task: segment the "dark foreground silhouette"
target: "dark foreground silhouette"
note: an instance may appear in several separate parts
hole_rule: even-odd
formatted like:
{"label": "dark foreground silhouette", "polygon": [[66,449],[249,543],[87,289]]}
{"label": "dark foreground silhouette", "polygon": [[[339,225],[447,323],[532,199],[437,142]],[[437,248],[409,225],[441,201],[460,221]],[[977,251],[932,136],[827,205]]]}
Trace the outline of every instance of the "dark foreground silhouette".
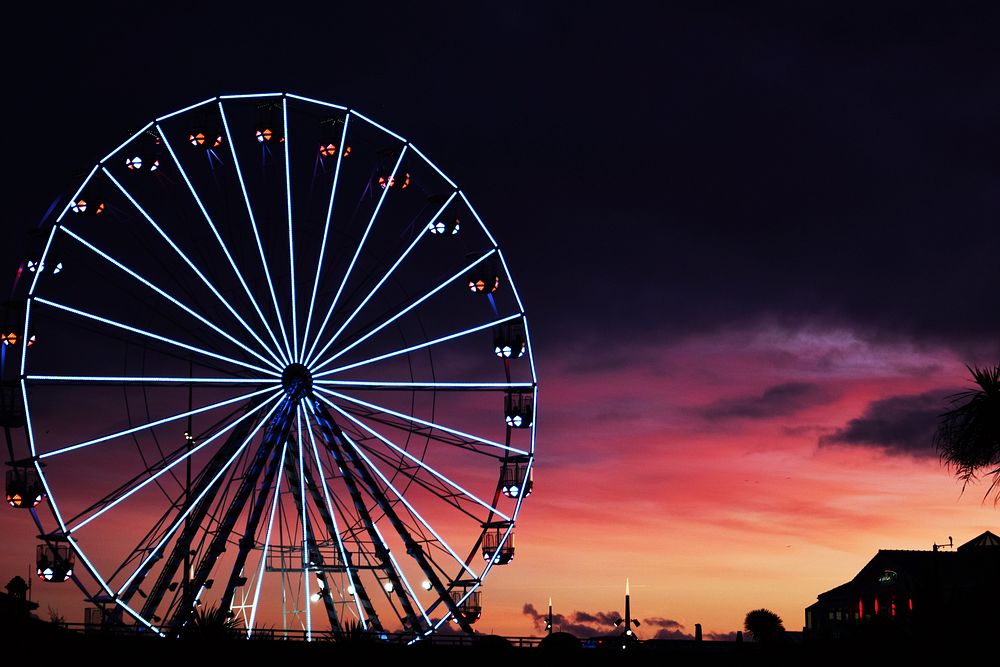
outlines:
{"label": "dark foreground silhouette", "polygon": [[789,641],[772,643],[671,641],[624,642],[619,637],[598,641],[573,641],[568,635],[530,648],[516,648],[501,637],[482,636],[468,646],[453,646],[424,642],[410,646],[388,644],[371,639],[341,642],[319,641],[310,643],[272,639],[181,639],[167,640],[146,636],[119,636],[98,632],[84,633],[32,619],[10,619],[0,626],[0,645],[8,658],[18,647],[45,656],[46,661],[113,655],[120,659],[147,660],[154,655],[158,664],[174,660],[183,665],[224,652],[226,659],[256,664],[279,661],[307,660],[311,661],[364,660],[366,664],[386,664],[398,660],[419,660],[441,665],[446,660],[472,665],[596,665],[619,664],[656,665],[759,665],[860,664],[899,663],[944,659],[954,661],[957,656],[970,655],[990,646],[986,637],[930,637],[900,641],[880,639],[845,642]]}

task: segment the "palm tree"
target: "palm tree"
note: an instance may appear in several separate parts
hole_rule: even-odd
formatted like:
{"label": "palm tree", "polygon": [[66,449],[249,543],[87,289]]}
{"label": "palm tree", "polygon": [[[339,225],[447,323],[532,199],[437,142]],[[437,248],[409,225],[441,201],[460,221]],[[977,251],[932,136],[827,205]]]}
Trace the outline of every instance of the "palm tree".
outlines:
{"label": "palm tree", "polygon": [[963,491],[968,482],[973,482],[981,476],[992,477],[992,481],[984,496],[984,500],[996,490],[994,504],[1000,503],[1000,364],[992,367],[967,367],[978,388],[966,390],[950,397],[952,409],[942,414],[933,440],[943,462],[950,467],[954,467],[956,476],[963,481]]}

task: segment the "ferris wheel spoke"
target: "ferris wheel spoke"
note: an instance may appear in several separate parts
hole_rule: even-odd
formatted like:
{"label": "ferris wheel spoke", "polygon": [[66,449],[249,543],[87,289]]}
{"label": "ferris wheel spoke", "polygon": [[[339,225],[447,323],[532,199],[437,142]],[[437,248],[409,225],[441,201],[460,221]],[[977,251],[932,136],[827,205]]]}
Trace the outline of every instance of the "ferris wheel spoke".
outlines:
{"label": "ferris wheel spoke", "polygon": [[270,387],[246,394],[229,399],[153,421],[114,433],[85,441],[37,455],[37,459],[44,459],[60,455],[72,451],[88,447],[134,433],[221,407],[253,398],[271,392],[275,392],[275,387]]}
{"label": "ferris wheel spoke", "polygon": [[229,469],[232,464],[239,458],[252,440],[264,427],[283,402],[277,402],[271,408],[266,415],[250,432],[232,455],[208,481],[198,495],[177,518],[134,572],[122,585],[117,592],[120,597],[140,575],[144,574],[153,561],[160,557],[160,553],[165,544],[182,525],[195,508],[199,506],[202,501]]}
{"label": "ferris wheel spoke", "polygon": [[103,172],[126,197],[143,217],[198,277],[202,282],[251,336],[258,342],[265,351],[270,351],[270,349],[248,323],[240,316],[229,302],[206,276],[140,205],[135,199],[111,174],[106,168],[102,168]]}
{"label": "ferris wheel spoke", "polygon": [[[389,192],[392,188],[387,186],[383,188],[378,201],[351,260],[328,310],[317,332],[307,358],[311,360],[323,354],[328,347],[330,343],[317,354],[313,354],[316,347],[336,307],[354,268],[382,206]],[[407,145],[404,145],[389,177],[389,181],[393,180],[402,161],[407,151]]]}
{"label": "ferris wheel spoke", "polygon": [[[284,344],[284,350],[282,356],[286,364],[291,362],[292,354],[282,316],[278,304],[272,277],[268,267],[256,220],[250,200],[245,181],[222,102],[218,104],[219,111],[227,141],[233,156],[233,162],[242,193],[263,270]],[[282,350],[271,327],[264,325],[276,349]]]}
{"label": "ferris wheel spoke", "polygon": [[[473,268],[494,254],[496,250],[492,249],[462,269],[439,284],[431,290],[408,305],[348,345],[342,348],[335,354],[318,365],[312,364],[313,372],[321,369],[397,320],[437,293],[450,285],[455,281],[465,275]],[[312,357],[314,359],[322,356],[333,344],[332,340],[327,342],[320,352]]]}
{"label": "ferris wheel spoke", "polygon": [[510,321],[521,318],[521,313],[505,317],[490,322],[405,348],[397,350],[319,373],[314,373],[313,378],[320,378],[394,357],[406,354],[485,330]]}
{"label": "ferris wheel spoke", "polygon": [[510,517],[489,503],[483,500],[431,466],[411,454],[363,422],[322,396],[317,396],[320,400],[326,403],[340,414],[379,440],[406,459],[446,484],[456,491],[477,504],[501,517],[505,520],[510,521]]}
{"label": "ferris wheel spoke", "polygon": [[116,260],[65,226],[60,226],[61,230],[79,243],[135,279],[175,305],[237,346],[245,352],[276,369],[281,369],[274,361],[263,356],[220,328],[209,320],[120,262]]}
{"label": "ferris wheel spoke", "polygon": [[[426,236],[429,224],[438,218],[455,197],[457,193],[453,193],[431,218],[431,222],[425,225],[406,249],[355,309],[345,320],[338,329],[330,338],[327,345],[321,351],[319,356],[335,342],[341,334],[360,312],[386,281],[390,278],[397,268],[422,239]],[[309,364],[314,360],[310,359]],[[319,336],[315,342],[319,341]]]}
{"label": "ferris wheel spoke", "polygon": [[247,638],[251,636],[254,629],[259,600],[263,584],[263,576],[266,569],[266,564],[271,541],[272,531],[282,483],[282,478],[284,471],[284,463],[287,450],[287,440],[282,446],[280,461],[278,468],[278,476],[273,489],[270,513],[266,529],[258,571],[249,621],[247,628]]}
{"label": "ferris wheel spoke", "polygon": [[62,382],[79,384],[98,383],[147,384],[183,384],[236,385],[259,386],[263,384],[277,385],[281,380],[273,377],[265,378],[218,378],[184,377],[127,376],[74,376],[52,375],[27,375],[26,379],[38,382]]}
{"label": "ferris wheel spoke", "polygon": [[[126,489],[121,488],[115,498],[106,503],[102,502],[100,509],[70,528],[70,533],[74,533],[124,501],[131,496],[155,481],[181,463],[188,460],[195,454],[202,450],[279,397],[276,391],[275,394],[247,412],[236,420],[230,423],[195,447],[187,450],[168,464],[165,459],[157,463],[143,474],[148,474],[154,470],[155,472],[139,483]],[[67,524],[80,518],[96,508],[92,507],[79,514]]]}
{"label": "ferris wheel spoke", "polygon": [[318,390],[345,401],[366,407],[374,411],[388,414],[409,422],[419,424],[425,427],[442,431],[458,437],[520,455],[529,455],[526,451],[513,447],[437,423],[393,410],[389,408],[317,386]]}
{"label": "ferris wheel spoke", "polygon": [[[323,233],[318,256],[314,280],[305,327],[303,331],[303,341],[302,348],[305,353],[314,313],[316,298],[320,281],[329,233],[331,219],[344,151],[350,114],[345,115],[339,146],[342,148],[338,152],[329,201],[325,218]],[[308,355],[303,356],[307,359]]]}
{"label": "ferris wheel spoke", "polygon": [[[367,594],[353,567],[352,560],[345,546],[337,523],[329,486],[320,458],[313,429],[309,426],[306,430],[309,439],[317,474],[321,482],[323,493],[323,502],[318,498],[314,499],[329,533],[335,536],[339,554],[344,565],[349,585],[354,592],[352,596],[354,600],[358,615],[363,627],[367,629],[368,621],[366,617],[370,618],[375,617],[375,613]],[[317,488],[314,482],[312,488]]]}
{"label": "ferris wheel spoke", "polygon": [[[158,124],[156,128],[174,163],[188,188],[219,246],[226,258],[232,270],[265,328],[268,328],[267,322],[242,273],[237,266],[228,246],[223,240],[213,220],[204,205],[172,147],[165,133]],[[269,346],[264,345],[265,350],[270,354],[276,363],[282,363],[280,358]],[[277,344],[275,340],[275,348]]]}
{"label": "ferris wheel spoke", "polygon": [[279,376],[277,370],[265,368],[251,364],[167,337],[136,327],[75,308],[36,296],[33,301],[94,321],[116,328],[134,333],[142,337],[162,342],[177,347],[259,372],[269,376]]}
{"label": "ferris wheel spoke", "polygon": [[[289,130],[287,110],[287,97],[283,97],[282,102],[283,125],[284,137],[285,173],[287,212],[289,258],[291,313],[291,320],[293,353],[292,360],[296,362],[301,361],[299,357],[299,348],[297,314],[295,262],[291,189],[290,172],[290,153]],[[306,604],[307,622],[310,622],[309,606]]]}
{"label": "ferris wheel spoke", "polygon": [[[477,514],[468,507],[469,501],[446,485],[435,478],[418,474],[420,470],[418,467],[406,464],[399,455],[394,455],[389,451],[363,442],[359,440],[357,444],[369,454],[379,461],[403,475],[409,480],[406,488],[409,489],[409,482],[413,482],[425,490],[435,495],[440,499],[478,524],[482,523],[483,517]],[[474,510],[479,510],[479,505],[472,503]]]}
{"label": "ferris wheel spoke", "polygon": [[375,390],[439,391],[445,390],[458,391],[508,391],[514,389],[531,389],[534,385],[530,382],[421,382],[333,380],[322,379],[313,381],[317,385]]}
{"label": "ferris wheel spoke", "polygon": [[345,434],[345,439],[358,455],[378,477],[382,482],[401,502],[415,519],[427,529],[454,560],[474,579],[479,577],[473,570],[472,571],[437,531],[424,518],[392,483],[372,460],[367,457],[361,447]]}

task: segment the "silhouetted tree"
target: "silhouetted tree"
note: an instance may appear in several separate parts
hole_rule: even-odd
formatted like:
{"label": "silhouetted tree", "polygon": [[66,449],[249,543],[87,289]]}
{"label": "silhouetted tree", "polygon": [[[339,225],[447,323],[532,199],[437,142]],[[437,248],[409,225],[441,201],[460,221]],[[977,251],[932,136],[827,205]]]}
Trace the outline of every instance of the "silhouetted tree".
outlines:
{"label": "silhouetted tree", "polygon": [[977,388],[964,391],[950,397],[953,408],[942,415],[934,438],[934,442],[943,462],[955,469],[956,476],[963,481],[963,487],[980,476],[993,477],[984,499],[996,490],[994,504],[1000,502],[1000,364],[989,368],[968,367]]}
{"label": "silhouetted tree", "polygon": [[747,633],[754,641],[763,642],[772,642],[778,640],[784,631],[782,619],[775,613],[765,608],[749,611],[745,616],[744,627]]}
{"label": "silhouetted tree", "polygon": [[352,619],[343,624],[342,628],[342,632],[334,636],[334,642],[347,645],[356,645],[373,643],[375,639],[374,634],[367,628]]}
{"label": "silhouetted tree", "polygon": [[191,616],[187,624],[183,627],[182,636],[190,638],[209,640],[217,640],[233,638],[238,636],[239,620],[217,606],[198,607]]}

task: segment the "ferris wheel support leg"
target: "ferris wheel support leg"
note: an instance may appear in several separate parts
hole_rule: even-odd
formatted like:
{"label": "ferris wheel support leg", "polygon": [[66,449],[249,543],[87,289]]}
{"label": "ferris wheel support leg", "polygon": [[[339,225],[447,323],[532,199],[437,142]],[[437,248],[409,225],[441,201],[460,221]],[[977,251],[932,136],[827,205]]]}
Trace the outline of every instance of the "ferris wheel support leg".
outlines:
{"label": "ferris wheel support leg", "polygon": [[410,631],[420,633],[424,628],[409,598],[392,561],[390,554],[368,510],[367,505],[360,492],[355,473],[347,464],[344,452],[339,445],[339,437],[343,436],[339,428],[329,415],[314,398],[310,397],[311,411],[319,428],[321,438],[332,456],[342,475],[356,510],[367,531],[387,577],[392,585],[392,592],[395,592],[406,615]]}
{"label": "ferris wheel support leg", "polygon": [[323,496],[320,495],[320,490],[313,477],[309,468],[305,469],[307,486],[329,534],[334,536],[345,568],[349,585],[353,587],[356,608],[363,627],[367,630],[369,623],[376,632],[382,632],[381,623],[364,586],[357,574],[357,570],[340,534],[335,517],[329,489],[312,430],[310,426],[307,430],[317,473],[323,485]]}
{"label": "ferris wheel support leg", "polygon": [[343,635],[343,628],[337,615],[330,592],[329,585],[324,569],[327,565],[321,552],[308,518],[308,513],[304,511],[304,499],[302,495],[302,488],[305,475],[299,476],[299,457],[297,453],[297,448],[293,447],[288,450],[291,455],[285,460],[285,473],[288,478],[293,499],[298,513],[306,518],[304,529],[306,537],[306,551],[303,555],[304,569],[315,567],[316,576],[324,583],[320,592],[331,627],[336,636]]}
{"label": "ferris wheel support leg", "polygon": [[[328,533],[337,539],[341,554],[350,583],[354,588],[356,598],[362,608],[368,623],[377,632],[381,632],[383,628],[374,607],[360,578],[355,575],[357,571],[354,565],[350,554],[343,545],[334,519],[331,512],[323,498],[312,474],[310,468],[305,468],[306,487],[310,494]],[[318,473],[322,477],[323,473],[319,463],[318,453],[315,449],[315,442],[313,441],[314,454]],[[330,590],[326,581],[326,591]]]}
{"label": "ferris wheel support leg", "polygon": [[[271,484],[277,468],[277,451],[279,445],[288,439],[295,405],[287,397],[267,426],[261,443],[250,466],[243,472],[241,482],[222,519],[214,530],[214,535],[195,571],[190,585],[182,596],[180,605],[176,608],[173,620],[173,629],[176,634],[190,617],[202,588],[208,579],[220,555],[224,552],[236,523],[268,462],[270,461],[267,472],[271,474]],[[265,494],[259,494],[249,519],[255,523],[252,527],[255,532],[266,501],[262,503],[260,496]],[[249,545],[240,544],[240,553],[249,552]],[[239,570],[233,570],[237,577]]]}
{"label": "ferris wheel support leg", "polygon": [[[268,492],[274,485],[281,464],[282,452],[275,446],[272,452],[250,514],[247,519],[243,535],[239,543],[239,551],[237,555],[220,602],[219,608],[228,612],[231,608],[236,589],[250,551],[255,545],[255,536],[269,496]],[[275,487],[275,495],[281,491]]]}
{"label": "ferris wheel support leg", "polygon": [[316,401],[316,410],[322,417],[318,420],[322,427],[324,422],[335,430],[333,444],[358,472],[369,493],[391,524],[404,543],[407,553],[416,561],[441,600],[443,600],[463,630],[470,634],[474,634],[473,629],[453,599],[425,554],[422,547],[416,542],[382,491],[378,486],[374,477],[350,446],[339,444],[348,440],[336,424],[329,412]]}
{"label": "ferris wheel support leg", "polygon": [[[215,487],[215,491],[207,493],[203,499],[193,509],[184,529],[175,544],[144,605],[143,617],[149,618],[159,603],[188,552],[196,530],[201,525],[219,488]],[[258,419],[247,419],[234,430],[208,463],[199,481],[189,495],[197,498],[210,486],[214,475],[241,446],[242,441],[258,428]],[[138,590],[140,584],[156,560],[150,559],[143,570],[136,573],[131,584],[118,596],[123,604],[127,604]],[[252,398],[244,413],[249,413],[266,401],[266,397],[261,396]]]}

